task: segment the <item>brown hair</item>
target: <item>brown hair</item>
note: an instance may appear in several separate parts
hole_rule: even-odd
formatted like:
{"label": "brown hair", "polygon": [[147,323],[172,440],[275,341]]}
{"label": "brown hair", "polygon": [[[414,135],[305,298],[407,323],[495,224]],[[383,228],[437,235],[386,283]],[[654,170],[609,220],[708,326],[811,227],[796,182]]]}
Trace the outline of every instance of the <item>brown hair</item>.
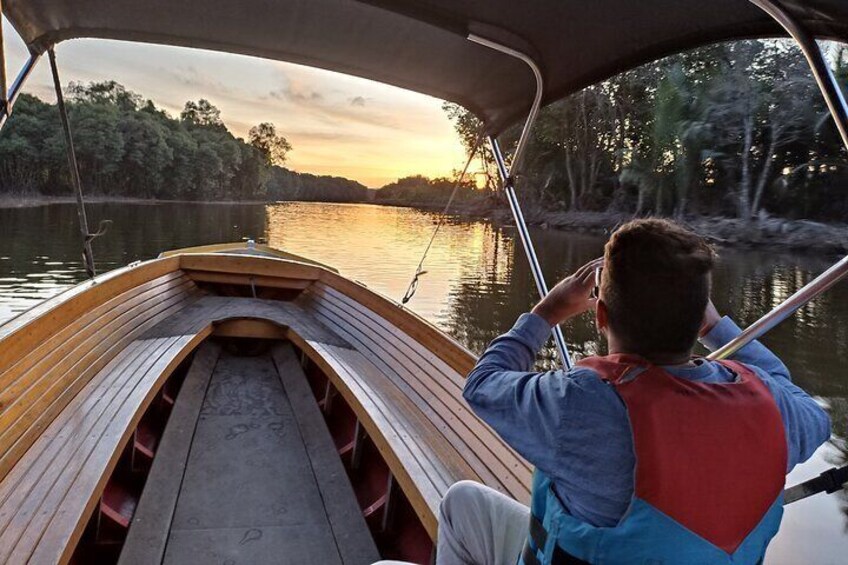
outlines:
{"label": "brown hair", "polygon": [[670,221],[655,219],[630,221],[616,230],[605,247],[605,259],[601,282],[602,297],[608,311],[608,323],[627,351],[650,359],[652,354],[689,352],[694,346],[709,297],[715,254],[703,238]]}

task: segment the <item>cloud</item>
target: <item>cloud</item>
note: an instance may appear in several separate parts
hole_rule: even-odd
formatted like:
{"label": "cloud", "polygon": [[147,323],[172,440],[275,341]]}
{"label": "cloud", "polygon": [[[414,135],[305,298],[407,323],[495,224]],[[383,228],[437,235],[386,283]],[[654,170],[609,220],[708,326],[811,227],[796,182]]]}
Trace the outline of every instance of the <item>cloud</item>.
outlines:
{"label": "cloud", "polygon": [[200,71],[193,64],[186,67],[173,69],[162,67],[157,68],[157,74],[170,76],[173,81],[194,91],[205,93],[211,93],[231,98],[235,98],[241,96],[241,92],[224,82],[216,78],[208,76]]}
{"label": "cloud", "polygon": [[325,142],[329,141],[336,142],[343,142],[360,143],[369,140],[370,136],[366,134],[350,132],[328,131],[323,132],[306,130],[292,130],[285,133],[293,139],[321,142]]}
{"label": "cloud", "polygon": [[268,93],[268,97],[277,100],[283,100],[302,105],[316,105],[324,102],[324,95],[318,91],[307,89],[294,88],[290,85],[283,88],[272,90]]}
{"label": "cloud", "polygon": [[[236,135],[246,136],[251,126],[265,121],[273,122],[295,147],[288,166],[306,172],[347,176],[370,186],[380,186],[401,176],[418,173],[434,176],[446,175],[464,162],[464,150],[456,139],[452,126],[440,109],[441,102],[431,98],[357,78],[291,64],[201,50],[104,40],[81,40],[62,43],[59,54],[63,82],[114,79],[175,115],[179,114],[186,100],[206,98],[221,109],[223,119]],[[48,66],[42,63],[27,84],[27,90],[52,101],[52,83]],[[8,24],[4,24],[9,31],[7,55],[14,55],[8,62],[9,69],[18,69],[28,53],[22,44],[17,45]]]}

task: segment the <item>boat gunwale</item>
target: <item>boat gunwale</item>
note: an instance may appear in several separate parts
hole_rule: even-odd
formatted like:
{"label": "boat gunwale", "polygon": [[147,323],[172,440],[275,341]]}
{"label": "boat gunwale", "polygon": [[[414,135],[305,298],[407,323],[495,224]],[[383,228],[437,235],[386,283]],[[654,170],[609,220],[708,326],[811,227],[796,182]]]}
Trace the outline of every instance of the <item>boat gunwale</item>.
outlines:
{"label": "boat gunwale", "polygon": [[[21,356],[38,349],[53,335],[50,328],[80,316],[79,309],[84,314],[149,281],[173,273],[179,273],[191,280],[192,273],[214,265],[216,271],[241,275],[248,279],[257,274],[273,277],[302,278],[309,281],[304,293],[315,292],[316,284],[348,298],[359,306],[381,317],[427,351],[446,368],[457,372],[462,378],[463,370],[474,364],[474,355],[431,323],[384,295],[327,267],[292,259],[240,253],[212,252],[181,252],[120,268],[76,285],[20,314],[0,327],[0,345],[13,340],[17,351],[6,355],[2,371],[14,366]],[[418,460],[430,447],[425,443],[402,449],[409,439],[404,431],[383,414],[388,404],[373,415],[367,405],[376,398],[368,381],[346,375],[357,368],[342,358],[333,355],[334,344],[312,339],[293,328],[266,318],[248,318],[279,326],[287,338],[324,372],[354,410],[409,499],[414,511],[431,537],[435,536],[437,524],[436,512],[442,488],[432,482],[426,462]],[[175,358],[183,359],[227,321],[247,319],[243,316],[225,316],[208,318],[205,323],[191,327],[190,338],[181,348]],[[94,490],[85,506],[85,516],[93,510]],[[356,349],[352,348],[368,366],[374,365]],[[416,469],[407,469],[404,462],[408,456]],[[140,417],[144,407],[142,402],[133,418]],[[378,404],[392,403],[390,398],[380,398]],[[48,356],[55,347],[41,353]],[[417,456],[411,451],[425,449]],[[378,366],[373,369],[385,375]],[[426,418],[425,424],[435,424]],[[157,376],[157,383],[165,382]]]}

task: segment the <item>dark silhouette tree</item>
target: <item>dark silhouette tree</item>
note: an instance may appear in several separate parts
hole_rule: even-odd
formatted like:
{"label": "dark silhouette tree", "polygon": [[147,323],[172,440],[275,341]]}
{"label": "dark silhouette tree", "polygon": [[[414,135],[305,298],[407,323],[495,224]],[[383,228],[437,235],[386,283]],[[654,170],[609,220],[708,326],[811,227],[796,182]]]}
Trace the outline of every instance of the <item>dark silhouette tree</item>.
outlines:
{"label": "dark silhouette tree", "polygon": [[249,130],[248,139],[249,143],[263,155],[269,165],[276,165],[281,166],[285,163],[288,152],[293,148],[284,136],[278,135],[275,125],[269,122],[264,122],[253,127]]}

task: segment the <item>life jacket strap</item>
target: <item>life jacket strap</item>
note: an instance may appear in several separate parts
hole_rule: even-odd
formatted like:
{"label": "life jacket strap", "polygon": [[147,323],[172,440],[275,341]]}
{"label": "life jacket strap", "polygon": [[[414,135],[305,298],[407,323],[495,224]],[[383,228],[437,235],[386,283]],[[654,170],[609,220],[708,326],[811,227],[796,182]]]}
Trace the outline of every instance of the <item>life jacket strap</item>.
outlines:
{"label": "life jacket strap", "polygon": [[[525,542],[522,552],[522,558],[524,565],[541,565],[534,547],[541,549],[544,548],[547,541],[548,534],[541,521],[535,516],[531,514],[529,528],[529,534],[528,538]],[[557,544],[554,549],[550,565],[592,565],[587,562],[580,559],[566,552]]]}

